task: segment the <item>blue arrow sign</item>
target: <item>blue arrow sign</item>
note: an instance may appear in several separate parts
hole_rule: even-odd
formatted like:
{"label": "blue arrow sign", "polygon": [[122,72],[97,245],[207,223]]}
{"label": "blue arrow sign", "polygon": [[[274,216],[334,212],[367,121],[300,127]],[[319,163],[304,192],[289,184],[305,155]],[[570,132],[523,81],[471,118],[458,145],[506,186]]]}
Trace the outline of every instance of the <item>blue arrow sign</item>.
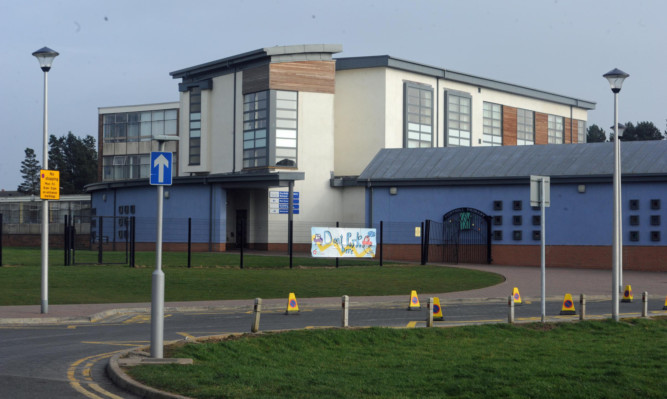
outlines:
{"label": "blue arrow sign", "polygon": [[172,152],[151,152],[150,167],[150,185],[172,185]]}

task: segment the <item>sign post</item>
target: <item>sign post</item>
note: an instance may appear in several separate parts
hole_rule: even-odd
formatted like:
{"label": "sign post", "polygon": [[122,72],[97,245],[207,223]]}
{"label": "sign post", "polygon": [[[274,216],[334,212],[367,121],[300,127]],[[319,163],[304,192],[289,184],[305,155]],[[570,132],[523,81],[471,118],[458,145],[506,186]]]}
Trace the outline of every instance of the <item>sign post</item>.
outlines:
{"label": "sign post", "polygon": [[157,221],[156,248],[156,261],[155,269],[152,275],[151,332],[151,357],[159,359],[163,358],[164,307],[164,274],[162,270],[162,236],[163,214],[164,186],[172,184],[172,162],[173,158],[171,152],[164,152],[164,146],[166,141],[176,141],[180,138],[176,136],[159,136],[154,138],[159,142],[159,152],[151,152],[150,165],[150,185],[157,185],[157,212],[156,217]]}
{"label": "sign post", "polygon": [[545,288],[546,284],[545,271],[545,245],[546,241],[545,236],[545,207],[550,207],[550,178],[547,176],[540,176],[530,175],[530,200],[531,206],[540,206],[541,210],[541,230],[540,234],[541,242],[541,322],[545,323],[545,313],[546,301]]}

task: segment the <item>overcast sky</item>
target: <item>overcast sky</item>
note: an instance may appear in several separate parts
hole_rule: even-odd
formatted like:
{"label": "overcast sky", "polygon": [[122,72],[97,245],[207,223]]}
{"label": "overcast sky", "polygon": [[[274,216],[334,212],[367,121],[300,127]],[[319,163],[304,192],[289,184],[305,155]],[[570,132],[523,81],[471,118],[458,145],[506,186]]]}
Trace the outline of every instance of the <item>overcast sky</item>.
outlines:
{"label": "overcast sky", "polygon": [[1,0],[0,5],[0,189],[15,190],[21,180],[19,170],[26,146],[34,149],[41,163],[42,143],[43,74],[31,52],[47,46],[59,52],[49,75],[49,133],[60,137],[70,131],[79,136],[91,135],[97,138],[97,107],[178,101],[177,80],[171,79],[169,72],[245,52],[275,45],[335,43],[343,45],[341,56],[391,55],[399,58],[597,102],[596,110],[589,112],[589,125],[596,124],[608,131],[613,122],[613,95],[603,74],[616,67],[630,74],[619,97],[620,122],[652,121],[661,131],[666,131],[667,47],[667,1],[575,0],[506,0],[414,1],[404,0],[272,1],[264,0],[242,1],[47,0]]}

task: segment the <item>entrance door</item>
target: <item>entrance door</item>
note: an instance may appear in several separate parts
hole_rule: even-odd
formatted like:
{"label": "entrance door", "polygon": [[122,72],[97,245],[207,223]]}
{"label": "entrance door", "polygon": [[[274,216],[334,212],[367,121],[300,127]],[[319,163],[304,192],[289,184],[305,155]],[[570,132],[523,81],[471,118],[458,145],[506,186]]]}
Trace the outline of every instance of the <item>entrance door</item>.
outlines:
{"label": "entrance door", "polygon": [[248,247],[247,240],[247,210],[236,210],[236,229],[235,233],[236,241],[236,249],[241,248],[242,244],[244,249]]}

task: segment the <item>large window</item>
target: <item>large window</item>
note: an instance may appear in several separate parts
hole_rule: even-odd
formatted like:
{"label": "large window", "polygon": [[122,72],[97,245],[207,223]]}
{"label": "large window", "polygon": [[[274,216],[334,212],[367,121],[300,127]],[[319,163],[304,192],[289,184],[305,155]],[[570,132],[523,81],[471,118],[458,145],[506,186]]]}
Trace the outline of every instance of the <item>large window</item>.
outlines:
{"label": "large window", "polygon": [[287,91],[276,91],[275,112],[276,137],[275,144],[275,166],[288,166],[295,167],[297,158],[297,92]]}
{"label": "large window", "polygon": [[447,108],[446,112],[447,118],[446,132],[447,136],[446,140],[446,145],[451,147],[462,146],[471,146],[471,96],[465,93],[446,91],[447,104]]}
{"label": "large window", "polygon": [[548,115],[548,144],[562,144],[564,141],[564,128],[563,117],[552,115]]}
{"label": "large window", "polygon": [[249,168],[273,166],[282,167],[297,167],[297,124],[298,93],[293,91],[270,90],[261,92],[246,94],[244,98],[243,167]]}
{"label": "large window", "polygon": [[104,143],[116,143],[146,141],[150,141],[154,136],[161,135],[178,135],[177,123],[178,111],[174,109],[162,110],[122,113],[108,114],[103,114],[103,139]]}
{"label": "large window", "polygon": [[483,105],[483,145],[490,146],[502,146],[502,109],[501,105],[492,103],[484,102]]}
{"label": "large window", "polygon": [[118,180],[148,178],[150,177],[150,154],[138,154],[136,155],[124,155],[104,156],[102,160],[103,164],[103,181]]}
{"label": "large window", "polygon": [[586,131],[586,122],[578,119],[577,123],[578,141],[576,142],[581,143],[586,143],[587,132]]}
{"label": "large window", "polygon": [[192,87],[189,92],[190,98],[189,131],[189,165],[199,165],[201,161],[201,91],[200,87]]}
{"label": "large window", "polygon": [[517,109],[517,145],[534,145],[534,113],[535,112],[523,109]]}
{"label": "large window", "polygon": [[433,105],[433,89],[429,86],[419,84],[406,81],[404,89],[405,94],[404,109],[404,147],[409,148],[417,148],[432,147]]}

